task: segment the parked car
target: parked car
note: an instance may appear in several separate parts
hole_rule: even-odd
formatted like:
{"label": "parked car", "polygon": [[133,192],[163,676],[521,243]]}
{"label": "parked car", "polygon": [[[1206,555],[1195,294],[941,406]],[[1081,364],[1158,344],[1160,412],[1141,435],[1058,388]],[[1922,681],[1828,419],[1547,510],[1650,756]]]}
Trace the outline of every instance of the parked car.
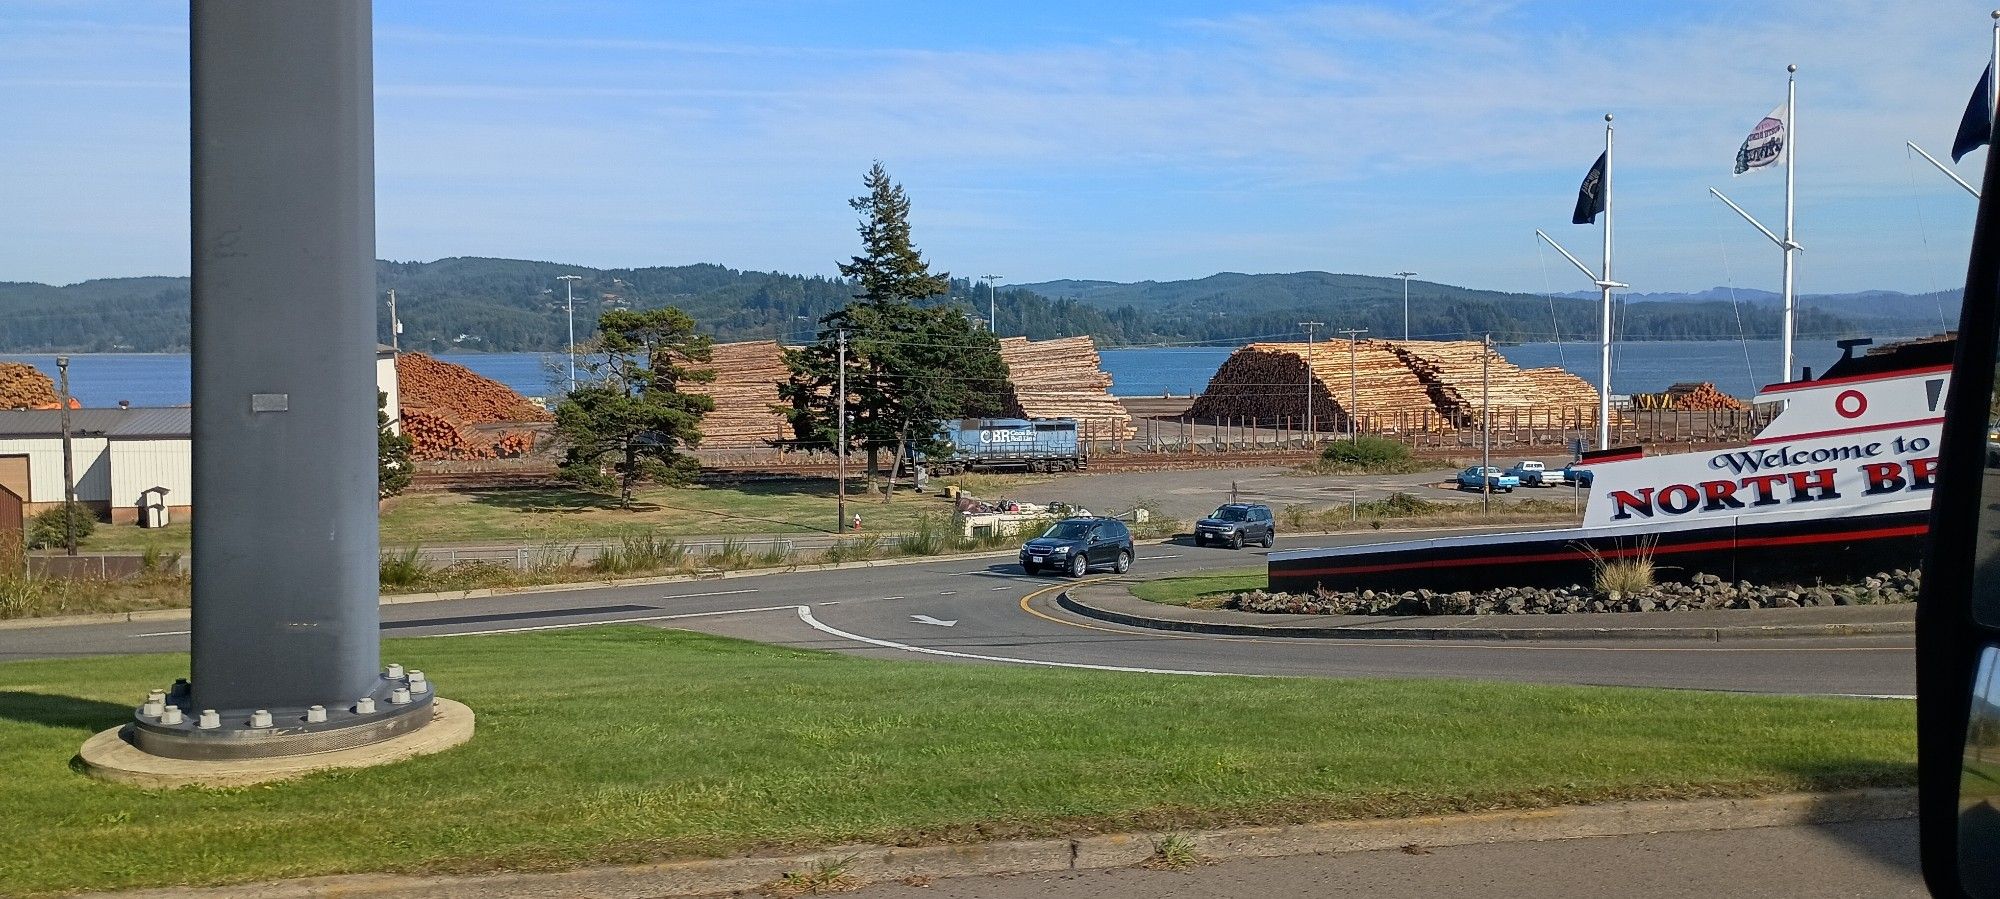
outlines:
{"label": "parked car", "polygon": [[1481,491],[1489,489],[1494,492],[1511,492],[1522,484],[1519,477],[1507,473],[1496,467],[1473,466],[1465,469],[1457,475],[1457,482],[1460,488]]}
{"label": "parked car", "polygon": [[1594,483],[1594,474],[1590,469],[1581,467],[1579,463],[1572,462],[1564,467],[1562,471],[1566,479],[1570,482],[1589,489]]}
{"label": "parked car", "polygon": [[1064,572],[1074,577],[1083,577],[1092,566],[1108,566],[1120,574],[1130,571],[1135,556],[1132,538],[1125,524],[1115,519],[1096,517],[1074,517],[1055,522],[1042,535],[1026,542],[1020,552],[1020,562],[1026,574],[1033,575],[1047,569]]}
{"label": "parked car", "polygon": [[1197,546],[1210,542],[1224,543],[1233,549],[1240,549],[1248,542],[1259,542],[1265,549],[1273,546],[1275,539],[1275,520],[1268,505],[1233,503],[1224,505],[1196,523],[1193,538]]}
{"label": "parked car", "polygon": [[1535,487],[1550,487],[1562,485],[1566,480],[1562,469],[1548,470],[1543,462],[1532,460],[1520,460],[1505,472],[1519,479],[1522,486]]}

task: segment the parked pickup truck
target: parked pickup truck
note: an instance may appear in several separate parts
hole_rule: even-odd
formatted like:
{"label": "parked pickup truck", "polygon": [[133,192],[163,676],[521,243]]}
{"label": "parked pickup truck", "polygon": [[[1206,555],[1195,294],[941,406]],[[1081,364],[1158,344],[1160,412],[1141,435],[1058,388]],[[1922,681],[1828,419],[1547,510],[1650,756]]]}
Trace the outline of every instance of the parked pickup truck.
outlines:
{"label": "parked pickup truck", "polygon": [[1507,470],[1506,474],[1518,477],[1522,486],[1535,487],[1551,487],[1564,485],[1566,477],[1562,469],[1548,469],[1543,462],[1531,460],[1520,460]]}
{"label": "parked pickup truck", "polygon": [[1478,491],[1489,489],[1494,492],[1511,492],[1521,485],[1521,480],[1516,476],[1507,473],[1496,467],[1473,466],[1465,469],[1457,474],[1456,481],[1460,488]]}

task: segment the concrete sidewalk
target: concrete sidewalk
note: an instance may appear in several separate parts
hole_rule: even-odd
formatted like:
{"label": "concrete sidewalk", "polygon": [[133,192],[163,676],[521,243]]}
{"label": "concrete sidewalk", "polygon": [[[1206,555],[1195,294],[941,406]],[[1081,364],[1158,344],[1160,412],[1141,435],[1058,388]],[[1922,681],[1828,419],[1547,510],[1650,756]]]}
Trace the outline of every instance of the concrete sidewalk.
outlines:
{"label": "concrete sidewalk", "polygon": [[1831,637],[1914,633],[1915,604],[1758,609],[1721,609],[1666,612],[1619,612],[1570,614],[1395,616],[1282,614],[1196,609],[1149,602],[1130,595],[1127,582],[1101,582],[1075,588],[1058,597],[1058,605],[1074,614],[1125,625],[1178,632],[1247,636],[1356,639],[1468,639],[1513,640],[1694,639],[1711,640],[1766,637]]}

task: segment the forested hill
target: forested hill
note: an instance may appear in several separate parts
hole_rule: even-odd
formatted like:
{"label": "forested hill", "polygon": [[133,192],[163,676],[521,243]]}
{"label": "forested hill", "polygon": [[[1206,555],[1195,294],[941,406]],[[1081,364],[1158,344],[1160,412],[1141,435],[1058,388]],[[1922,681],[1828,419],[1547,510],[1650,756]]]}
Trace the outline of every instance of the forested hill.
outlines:
{"label": "forested hill", "polygon": [[[605,269],[521,260],[462,257],[428,262],[379,262],[379,287],[397,292],[404,348],[432,351],[542,351],[559,349],[567,337],[563,275],[573,275],[577,333],[588,334],[603,308],[681,306],[717,339],[808,339],[818,318],[847,301],[855,290],[844,280],[732,269],[716,265]],[[1323,336],[1341,328],[1365,328],[1374,336],[1401,336],[1402,281],[1392,278],[1305,272],[1255,275],[1225,273],[1197,280],[1166,282],[1063,281],[1002,287],[997,291],[999,332],[1038,338],[1089,333],[1104,346],[1168,343],[1224,343],[1295,336],[1300,321],[1324,321]],[[189,346],[187,279],[146,277],[96,280],[60,287],[28,283],[0,283],[0,352],[65,351],[183,351]],[[1597,330],[1596,300],[1483,291],[1413,280],[1410,284],[1412,337],[1463,338],[1489,333],[1503,342],[1590,338]],[[1728,339],[1777,335],[1779,314],[1769,304],[1692,298],[1625,304],[1616,322],[1621,339]],[[1837,314],[1815,309],[1808,296],[1799,325],[1802,338],[1902,335],[1937,331],[1935,303],[1900,302],[1887,293],[1870,316],[1850,305]],[[986,286],[955,278],[948,298],[983,319],[989,306]],[[387,303],[380,308],[378,337],[389,342]]]}

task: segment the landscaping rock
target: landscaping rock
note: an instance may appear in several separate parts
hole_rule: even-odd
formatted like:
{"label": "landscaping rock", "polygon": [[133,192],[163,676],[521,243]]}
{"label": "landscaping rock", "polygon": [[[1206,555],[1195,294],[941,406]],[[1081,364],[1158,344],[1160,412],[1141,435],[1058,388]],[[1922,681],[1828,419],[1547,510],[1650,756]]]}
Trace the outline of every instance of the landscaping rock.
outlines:
{"label": "landscaping rock", "polygon": [[1580,584],[1560,588],[1502,587],[1480,592],[1460,591],[1445,594],[1423,589],[1394,594],[1366,589],[1357,593],[1320,589],[1309,596],[1253,590],[1231,596],[1225,608],[1270,613],[1348,615],[1436,615],[1573,614],[1585,612],[1646,612],[1725,608],[1788,608],[1914,602],[1920,586],[1920,571],[1897,570],[1868,577],[1856,584],[1755,585],[1745,581],[1730,583],[1713,574],[1694,574],[1687,583],[1669,582],[1636,593],[1600,592]]}

